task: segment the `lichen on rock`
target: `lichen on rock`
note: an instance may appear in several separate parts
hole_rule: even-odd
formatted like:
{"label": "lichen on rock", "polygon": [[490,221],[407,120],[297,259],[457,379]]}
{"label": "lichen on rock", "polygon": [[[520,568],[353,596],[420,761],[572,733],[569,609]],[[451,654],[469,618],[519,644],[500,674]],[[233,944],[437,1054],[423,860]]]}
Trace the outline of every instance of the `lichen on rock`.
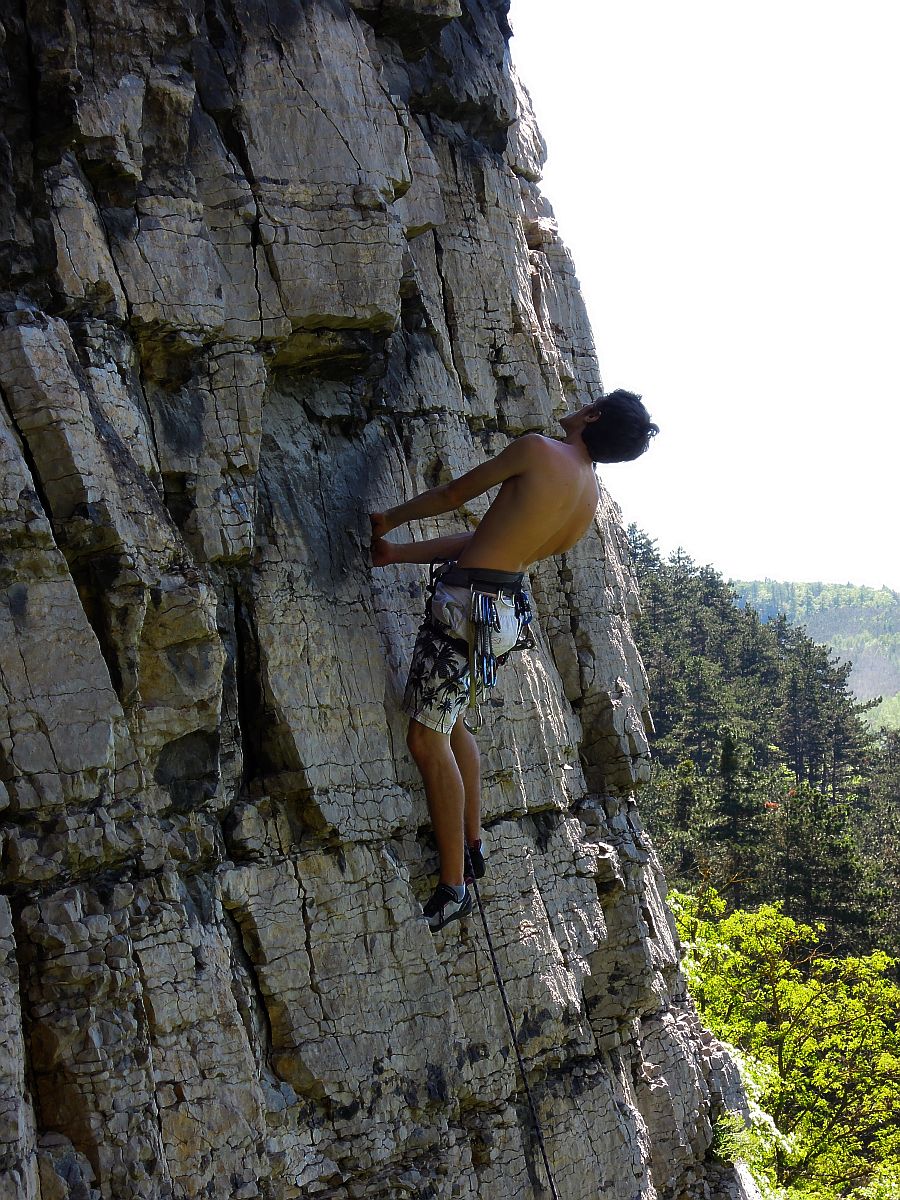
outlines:
{"label": "lichen on rock", "polygon": [[[3,1194],[29,1200],[538,1197],[546,1184],[487,951],[475,920],[432,937],[420,913],[436,861],[420,782],[405,751],[398,703],[425,590],[417,567],[370,572],[366,513],[470,468],[525,430],[546,427],[601,388],[595,352],[572,263],[538,186],[544,149],[524,88],[510,68],[505,0],[208,1],[32,0],[3,10],[0,35],[0,793],[0,1161]],[[713,1118],[741,1098],[726,1054],[701,1027],[685,988],[660,868],[632,794],[648,771],[646,679],[628,625],[638,603],[616,505],[604,490],[593,530],[576,549],[532,571],[537,648],[504,672],[484,742],[484,798],[490,866],[482,891],[560,1196],[685,1200],[747,1194],[742,1175],[709,1160]],[[459,516],[425,524],[424,535],[451,530]]]}

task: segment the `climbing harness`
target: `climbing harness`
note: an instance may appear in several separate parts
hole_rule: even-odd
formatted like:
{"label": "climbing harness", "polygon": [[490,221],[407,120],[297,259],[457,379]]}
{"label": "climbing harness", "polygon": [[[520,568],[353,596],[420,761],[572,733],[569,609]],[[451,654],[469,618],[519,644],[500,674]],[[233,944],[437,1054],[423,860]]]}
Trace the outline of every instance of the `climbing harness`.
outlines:
{"label": "climbing harness", "polygon": [[560,1200],[553,1177],[535,1102],[529,1084],[525,1068],[524,1060],[516,1032],[512,1014],[488,925],[485,911],[476,882],[473,878],[468,883],[474,893],[479,911],[497,985],[501,998],[520,1073],[530,1110],[534,1130],[544,1165],[551,1194],[553,1200]]}
{"label": "climbing harness", "polygon": [[[474,733],[483,726],[483,718],[478,700],[479,684],[485,692],[496,685],[498,664],[502,664],[513,651],[533,648],[535,643],[529,626],[533,615],[527,593],[522,588],[522,574],[489,570],[485,568],[461,568],[454,562],[431,563],[430,589],[432,598],[438,583],[470,588],[469,626],[467,639],[469,678],[468,712],[463,720],[467,728]],[[499,656],[494,653],[494,634],[502,632],[503,626],[498,603],[509,607],[509,598],[512,598],[512,616],[518,627],[515,644]],[[457,643],[461,640],[452,636],[438,624],[434,623],[433,630],[445,640]]]}

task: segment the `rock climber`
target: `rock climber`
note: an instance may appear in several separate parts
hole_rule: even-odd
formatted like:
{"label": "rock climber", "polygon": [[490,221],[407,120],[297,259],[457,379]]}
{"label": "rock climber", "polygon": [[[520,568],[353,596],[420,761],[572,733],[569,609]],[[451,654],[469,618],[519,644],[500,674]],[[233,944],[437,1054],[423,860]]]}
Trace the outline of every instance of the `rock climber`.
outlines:
{"label": "rock climber", "polygon": [[[485,874],[481,826],[480,756],[477,744],[462,714],[468,703],[471,709],[495,680],[496,662],[521,643],[531,610],[522,587],[525,570],[535,561],[568,551],[590,527],[600,497],[593,463],[629,461],[644,453],[657,429],[638,395],[619,389],[561,418],[562,439],[529,433],[515,439],[495,457],[457,478],[385,511],[371,513],[373,567],[403,563],[432,563],[432,590],[413,653],[403,705],[410,719],[406,743],[421,774],[440,861],[439,881],[423,912],[433,932],[470,913],[474,904],[467,885]],[[386,534],[406,523],[450,512],[499,484],[499,491],[475,530],[432,539],[399,543],[386,541]]]}

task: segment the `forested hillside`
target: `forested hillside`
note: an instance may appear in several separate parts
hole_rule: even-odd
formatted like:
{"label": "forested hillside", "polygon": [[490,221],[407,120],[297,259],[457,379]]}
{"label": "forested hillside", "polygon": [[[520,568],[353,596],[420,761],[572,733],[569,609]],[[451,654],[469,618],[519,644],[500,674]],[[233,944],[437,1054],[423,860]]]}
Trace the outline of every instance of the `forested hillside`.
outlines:
{"label": "forested hillside", "polygon": [[641,811],[665,866],[694,999],[709,1027],[732,1045],[751,1101],[751,1122],[734,1121],[718,1130],[720,1155],[747,1160],[766,1200],[897,1200],[900,1195],[900,992],[897,954],[900,916],[900,731],[873,731],[849,685],[850,668],[799,624],[778,613],[779,595],[764,619],[710,566],[699,566],[680,551],[663,560],[653,541],[633,526],[628,531],[643,609],[634,631],[649,675],[655,764],[651,781],[641,790]]}
{"label": "forested hillside", "polygon": [[835,948],[893,947],[900,920],[896,801],[900,776],[900,733],[872,733],[848,684],[850,666],[781,614],[764,623],[754,607],[740,607],[735,592],[711,566],[699,566],[680,551],[663,560],[648,537],[632,526],[628,533],[644,609],[635,633],[648,672],[655,729],[653,782],[642,792],[642,802],[672,883],[690,888],[703,880],[717,887],[736,905],[783,899],[786,912],[800,921],[824,921]]}
{"label": "forested hillside", "polygon": [[883,701],[868,714],[869,723],[875,727],[882,725],[900,729],[900,593],[885,587],[879,589],[851,585],[766,581],[732,581],[741,603],[751,604],[766,623],[782,613],[791,623],[803,625],[811,638],[827,645],[842,659],[852,663],[849,684],[856,696],[864,700],[881,697]]}

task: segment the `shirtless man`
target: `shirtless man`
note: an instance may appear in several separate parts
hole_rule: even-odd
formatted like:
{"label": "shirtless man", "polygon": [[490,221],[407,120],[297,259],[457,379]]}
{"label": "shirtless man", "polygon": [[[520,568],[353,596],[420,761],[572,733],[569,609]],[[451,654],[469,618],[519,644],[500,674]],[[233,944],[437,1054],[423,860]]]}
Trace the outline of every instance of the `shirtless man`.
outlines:
{"label": "shirtless man", "polygon": [[[371,513],[373,564],[450,562],[437,584],[416,643],[403,708],[411,716],[406,743],[421,773],[440,858],[440,880],[424,911],[432,931],[471,912],[472,900],[465,883],[484,874],[481,834],[480,758],[477,743],[461,717],[469,693],[469,658],[463,645],[469,632],[469,586],[492,588],[504,619],[493,648],[498,655],[514,646],[520,627],[515,600],[525,571],[533,562],[569,550],[590,527],[600,498],[593,463],[632,460],[644,452],[657,429],[637,395],[619,390],[560,419],[566,437],[555,439],[532,433],[515,439],[499,455],[459,477],[384,512]],[[501,488],[475,531],[417,542],[391,543],[384,536],[403,523],[451,512],[499,484]]]}

